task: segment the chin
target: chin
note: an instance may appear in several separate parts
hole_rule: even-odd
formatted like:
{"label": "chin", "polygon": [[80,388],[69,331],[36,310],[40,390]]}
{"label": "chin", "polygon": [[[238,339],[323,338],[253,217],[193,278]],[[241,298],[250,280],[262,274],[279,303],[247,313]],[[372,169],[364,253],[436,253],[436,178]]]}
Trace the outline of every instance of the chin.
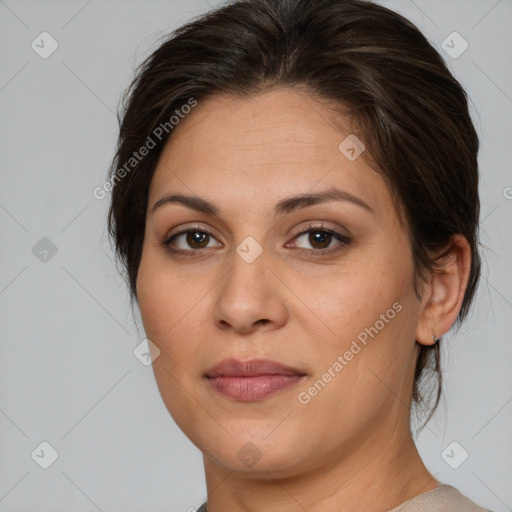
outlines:
{"label": "chin", "polygon": [[[309,459],[303,439],[293,435],[292,431],[268,434],[272,429],[256,431],[253,427],[252,435],[246,432],[239,435],[233,434],[233,437],[223,436],[222,440],[215,438],[204,439],[204,435],[194,443],[203,453],[205,457],[229,471],[249,474],[255,477],[264,479],[293,476],[294,472]],[[300,429],[296,429],[294,433],[299,433]],[[315,447],[310,447],[312,453]],[[302,451],[297,451],[300,446]]]}

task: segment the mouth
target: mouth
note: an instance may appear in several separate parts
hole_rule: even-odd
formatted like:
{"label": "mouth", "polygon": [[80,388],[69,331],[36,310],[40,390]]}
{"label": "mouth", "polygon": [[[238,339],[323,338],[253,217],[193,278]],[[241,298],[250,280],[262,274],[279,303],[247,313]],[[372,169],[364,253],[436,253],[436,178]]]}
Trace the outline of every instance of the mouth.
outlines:
{"label": "mouth", "polygon": [[264,399],[278,392],[293,386],[305,378],[306,374],[301,370],[272,361],[263,359],[255,359],[247,361],[240,361],[233,359],[228,359],[217,364],[207,371],[204,376],[214,391],[226,397],[242,402],[257,401]]}

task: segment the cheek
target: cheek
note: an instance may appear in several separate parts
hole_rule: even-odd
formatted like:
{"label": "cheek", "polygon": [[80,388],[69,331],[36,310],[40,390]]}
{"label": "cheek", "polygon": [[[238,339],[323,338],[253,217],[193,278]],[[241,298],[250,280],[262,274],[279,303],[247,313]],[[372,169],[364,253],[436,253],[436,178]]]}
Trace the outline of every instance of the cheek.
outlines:
{"label": "cheek", "polygon": [[195,359],[200,351],[201,332],[205,325],[204,297],[208,289],[209,283],[203,278],[186,277],[178,269],[171,267],[159,253],[150,249],[142,254],[137,280],[137,288],[139,308],[146,335],[160,350],[160,360],[170,369],[181,372],[181,368],[191,368],[189,361]]}
{"label": "cheek", "polygon": [[307,322],[311,331],[317,325],[325,336],[318,340],[323,344],[327,344],[334,348],[342,349],[344,345],[366,329],[374,325],[377,320],[381,324],[380,315],[391,309],[389,316],[393,316],[397,312],[392,309],[393,304],[400,300],[407,288],[406,283],[400,284],[400,275],[398,279],[387,271],[382,272],[368,265],[350,266],[349,270],[330,272],[324,276],[313,279],[305,275],[299,280],[295,280],[294,287],[297,296],[305,298],[304,303],[307,307],[302,315],[296,310],[295,320],[300,323]]}
{"label": "cheek", "polygon": [[149,270],[150,266],[147,257],[143,254],[137,276],[137,293],[139,309],[146,334],[152,341],[158,345],[157,339],[161,335],[163,328],[161,320],[163,316],[162,307],[165,303],[162,299],[163,291],[156,273]]}
{"label": "cheek", "polygon": [[[311,346],[316,356],[315,378],[321,378],[329,369],[337,375],[327,392],[323,392],[324,405],[340,396],[365,397],[366,403],[375,405],[390,394],[386,384],[392,389],[399,389],[408,372],[414,349],[414,336],[418,313],[418,303],[412,290],[412,265],[404,250],[404,257],[384,257],[379,260],[361,261],[351,267],[351,271],[344,271],[331,280],[317,280],[315,287],[309,279],[302,280],[300,293],[308,298],[307,303],[321,321],[325,335],[316,336],[313,323],[303,325],[304,332],[308,332]],[[333,368],[340,355],[342,367]],[[359,407],[357,401],[349,400],[345,402]]]}
{"label": "cheek", "polygon": [[140,312],[146,335],[159,349],[159,353],[152,365],[155,379],[165,406],[180,428],[187,429],[188,416],[195,408],[189,393],[184,393],[183,389],[193,389],[190,369],[195,367],[199,347],[194,342],[194,337],[191,321],[201,325],[197,320],[197,313],[189,302],[194,300],[190,293],[183,293],[184,283],[180,283],[176,277],[176,271],[172,274],[164,267],[155,253],[148,251],[142,255],[137,278],[137,291]]}
{"label": "cheek", "polygon": [[180,288],[173,284],[172,278],[155,256],[155,251],[150,248],[143,251],[137,278],[137,290],[139,307],[146,334],[157,346],[162,349],[162,342],[172,331],[174,325],[178,322],[183,304],[177,295]]}

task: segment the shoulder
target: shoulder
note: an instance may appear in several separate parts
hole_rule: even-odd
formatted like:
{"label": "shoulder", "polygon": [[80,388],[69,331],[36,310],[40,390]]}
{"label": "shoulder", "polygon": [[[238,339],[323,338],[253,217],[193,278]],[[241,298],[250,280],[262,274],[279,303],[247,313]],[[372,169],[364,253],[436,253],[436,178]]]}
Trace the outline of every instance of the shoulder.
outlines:
{"label": "shoulder", "polygon": [[442,485],[437,488],[415,497],[389,512],[492,512],[487,509],[480,506],[465,496],[452,486],[446,485]]}
{"label": "shoulder", "polygon": [[[417,496],[388,512],[493,512],[488,509],[481,507],[462,494],[454,487],[447,485],[442,485],[437,488]],[[206,503],[205,501],[196,512],[207,512]]]}

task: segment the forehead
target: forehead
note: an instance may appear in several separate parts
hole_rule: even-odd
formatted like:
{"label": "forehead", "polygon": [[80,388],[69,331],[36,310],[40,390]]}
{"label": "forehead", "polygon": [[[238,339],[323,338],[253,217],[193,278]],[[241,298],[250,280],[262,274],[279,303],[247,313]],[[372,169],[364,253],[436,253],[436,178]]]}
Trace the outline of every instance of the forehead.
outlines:
{"label": "forehead", "polygon": [[241,201],[262,203],[271,198],[276,201],[286,195],[316,191],[333,186],[337,186],[362,197],[368,202],[389,207],[389,199],[386,186],[381,176],[366,164],[364,153],[353,161],[338,147],[351,135],[348,120],[341,119],[323,101],[291,88],[282,88],[246,98],[218,95],[199,102],[197,106],[173,131],[162,153],[150,186],[150,205],[163,193],[174,191],[212,196]]}

